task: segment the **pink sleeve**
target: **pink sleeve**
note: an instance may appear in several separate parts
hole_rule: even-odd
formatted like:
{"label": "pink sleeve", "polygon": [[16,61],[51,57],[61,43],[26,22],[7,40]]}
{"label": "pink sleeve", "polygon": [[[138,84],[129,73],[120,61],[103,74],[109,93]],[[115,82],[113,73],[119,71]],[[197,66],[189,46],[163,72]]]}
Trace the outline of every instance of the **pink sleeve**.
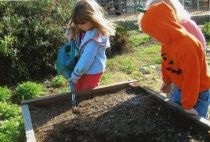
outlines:
{"label": "pink sleeve", "polygon": [[182,20],[180,23],[186,30],[197,38],[201,43],[205,51],[206,47],[206,43],[205,38],[203,34],[197,24],[192,20],[184,19],[186,20]]}

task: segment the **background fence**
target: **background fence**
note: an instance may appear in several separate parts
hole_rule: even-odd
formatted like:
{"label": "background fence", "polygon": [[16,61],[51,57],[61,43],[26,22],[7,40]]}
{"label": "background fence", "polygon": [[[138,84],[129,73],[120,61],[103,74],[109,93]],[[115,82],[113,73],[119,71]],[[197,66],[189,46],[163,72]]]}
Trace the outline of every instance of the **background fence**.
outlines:
{"label": "background fence", "polygon": [[[115,20],[113,21],[118,21],[131,23],[137,21],[138,17],[138,12],[137,14],[136,9],[137,7],[146,8],[146,6],[147,0],[97,0],[99,4],[103,6],[109,15],[110,19]],[[185,9],[191,13],[192,17],[192,19],[196,21],[197,24],[203,24],[207,22],[210,22],[210,0],[180,0],[180,1],[185,8]],[[128,26],[131,24],[127,25]]]}

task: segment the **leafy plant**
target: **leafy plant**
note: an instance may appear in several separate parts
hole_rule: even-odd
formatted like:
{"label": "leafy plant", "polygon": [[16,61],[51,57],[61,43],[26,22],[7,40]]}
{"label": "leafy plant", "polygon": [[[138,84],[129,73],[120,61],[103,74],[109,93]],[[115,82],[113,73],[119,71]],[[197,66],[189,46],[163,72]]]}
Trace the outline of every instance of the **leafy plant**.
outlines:
{"label": "leafy plant", "polygon": [[57,49],[65,39],[64,33],[65,27],[68,22],[70,14],[70,11],[76,1],[72,0],[71,1],[67,0],[57,1],[59,0],[40,0],[38,1],[32,0],[30,1],[17,1],[13,2],[7,1],[1,1],[0,4],[0,57],[0,67],[1,69],[0,74],[1,78],[0,81],[0,85],[15,85],[19,82],[29,80],[40,80],[51,75],[55,75],[54,61],[55,63],[56,53]]}
{"label": "leafy plant", "polygon": [[14,118],[20,114],[21,114],[21,111],[19,106],[13,104],[9,104],[4,102],[0,102],[0,120],[4,120]]}
{"label": "leafy plant", "polygon": [[129,34],[128,36],[127,32],[123,26],[119,24],[117,24],[116,29],[116,31],[115,35],[110,38],[111,46],[111,48],[108,48],[107,52],[106,50],[106,55],[109,57],[114,57],[112,56],[119,55],[124,53],[128,53],[132,51],[132,48],[130,48],[128,38]]}
{"label": "leafy plant", "polygon": [[56,76],[52,79],[51,84],[53,87],[59,87],[64,86],[67,82],[67,81],[63,76],[59,75],[57,76]]}
{"label": "leafy plant", "polygon": [[22,117],[19,117],[14,119],[3,121],[0,122],[0,141],[3,142],[18,142],[19,139],[23,139],[19,136],[21,136],[23,127],[23,122],[21,118]]}
{"label": "leafy plant", "polygon": [[210,40],[210,22],[209,22],[205,24],[202,30],[203,33],[206,38],[206,39]]}
{"label": "leafy plant", "polygon": [[11,94],[12,94],[10,89],[7,87],[0,87],[0,101],[6,102],[7,101],[11,98]]}
{"label": "leafy plant", "polygon": [[33,82],[28,81],[21,84],[17,84],[19,85],[16,87],[16,93],[17,101],[20,102],[21,100],[25,100],[30,99],[43,95],[44,91],[44,88],[42,84],[40,84]]}

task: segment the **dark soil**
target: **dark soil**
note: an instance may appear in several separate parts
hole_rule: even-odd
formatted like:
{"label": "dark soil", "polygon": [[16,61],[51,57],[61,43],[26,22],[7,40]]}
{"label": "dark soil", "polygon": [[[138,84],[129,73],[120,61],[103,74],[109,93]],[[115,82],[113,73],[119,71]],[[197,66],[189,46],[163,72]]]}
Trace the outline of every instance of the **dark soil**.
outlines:
{"label": "dark soil", "polygon": [[76,108],[72,109],[69,101],[65,102],[53,104],[50,106],[37,108],[36,110],[31,111],[32,122],[37,142],[192,142],[206,142],[208,141],[207,137],[196,128],[191,121],[186,120],[183,116],[177,115],[177,113],[170,110],[157,102],[151,94],[148,94],[141,90],[134,88],[111,93],[81,101]]}

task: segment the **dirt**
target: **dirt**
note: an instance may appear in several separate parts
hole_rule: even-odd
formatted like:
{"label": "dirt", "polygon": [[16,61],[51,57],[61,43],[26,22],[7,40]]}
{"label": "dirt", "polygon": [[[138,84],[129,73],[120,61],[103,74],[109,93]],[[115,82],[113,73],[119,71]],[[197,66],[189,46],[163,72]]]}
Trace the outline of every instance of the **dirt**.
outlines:
{"label": "dirt", "polygon": [[147,93],[140,89],[130,88],[131,89],[122,90],[86,99],[80,102],[76,108],[72,108],[69,101],[49,105],[51,106],[39,107],[32,111],[31,112],[32,122],[37,142],[140,142],[138,141],[147,142],[192,142],[206,142],[209,140],[192,122],[187,120],[182,116],[177,113],[170,110],[156,101],[152,95]]}

